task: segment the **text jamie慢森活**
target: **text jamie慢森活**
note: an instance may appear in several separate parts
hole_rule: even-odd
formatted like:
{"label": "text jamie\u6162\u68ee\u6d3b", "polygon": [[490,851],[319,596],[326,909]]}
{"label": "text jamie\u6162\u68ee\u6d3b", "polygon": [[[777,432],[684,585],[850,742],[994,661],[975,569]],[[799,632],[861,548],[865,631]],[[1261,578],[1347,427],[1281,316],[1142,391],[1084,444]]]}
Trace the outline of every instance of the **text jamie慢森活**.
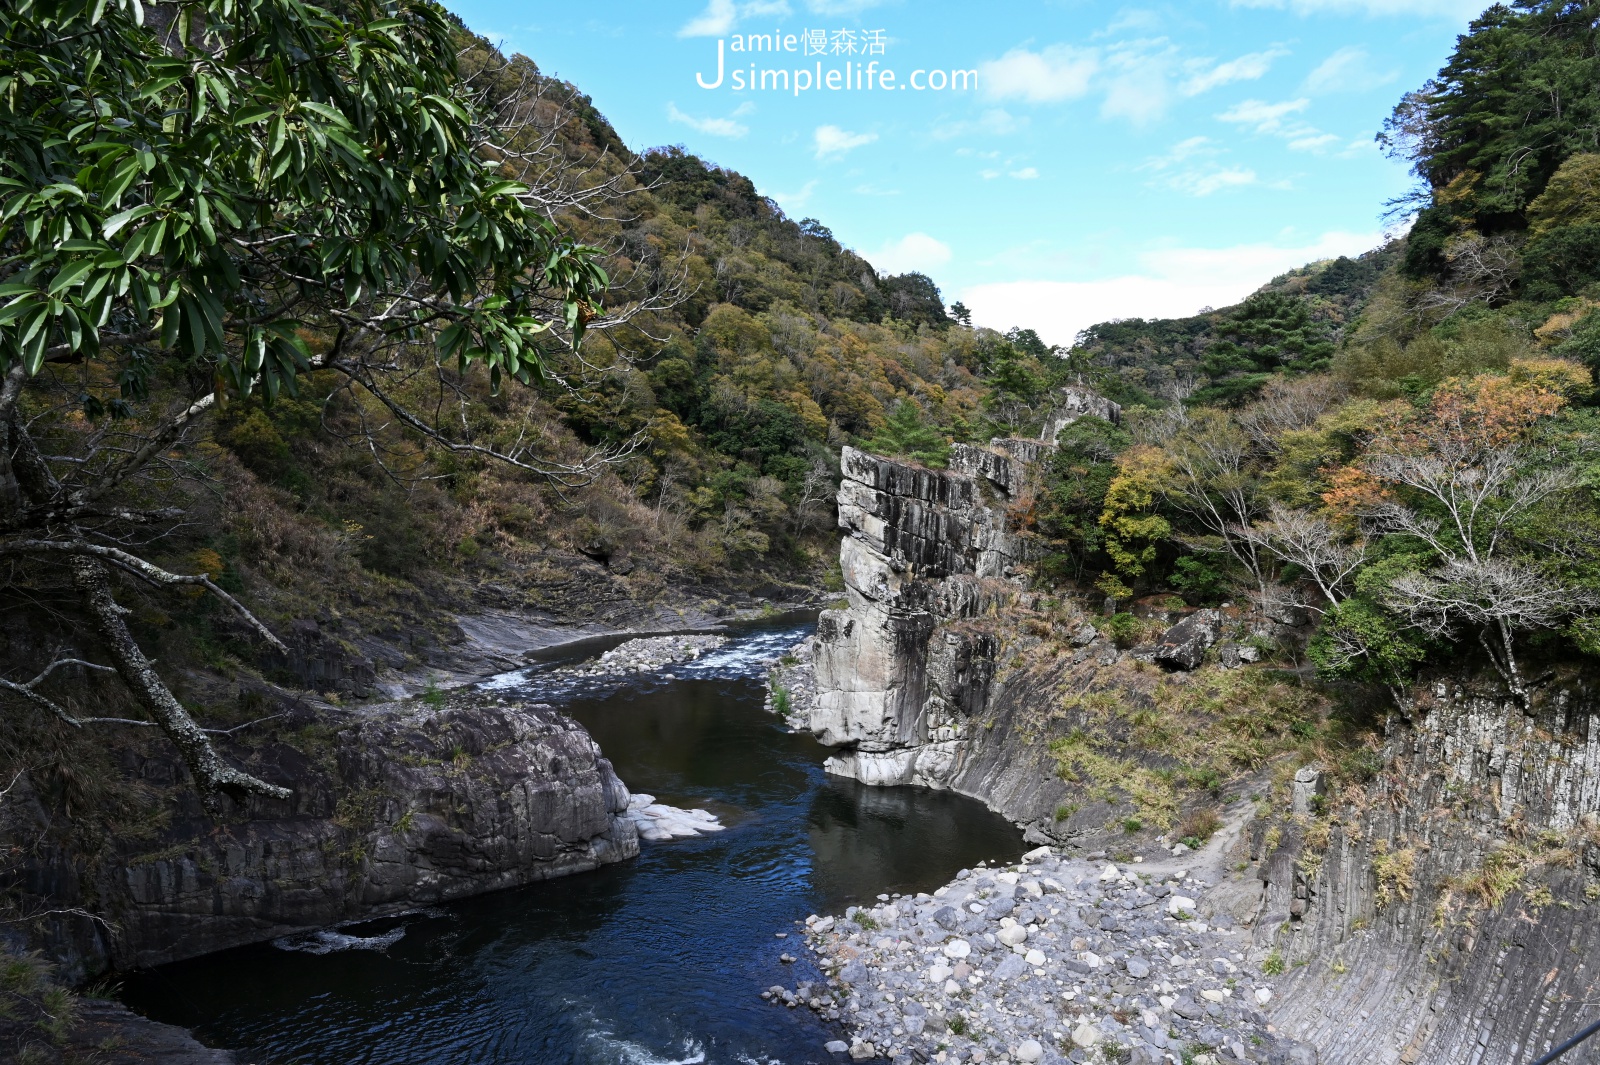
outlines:
{"label": "text jamie\u6162\u68ee\u6d3b", "polygon": [[[808,91],[925,91],[966,90],[976,87],[977,71],[973,69],[916,68],[903,78],[881,60],[863,57],[884,55],[888,41],[884,30],[806,30],[797,33],[737,34],[716,40],[717,57],[715,78],[698,71],[694,78],[701,89],[714,90],[727,86],[732,92],[783,91],[797,96]],[[835,64],[825,68],[820,57],[808,65],[793,68],[746,65],[735,59],[733,69],[729,70],[729,53],[791,54],[805,58],[827,56]]]}

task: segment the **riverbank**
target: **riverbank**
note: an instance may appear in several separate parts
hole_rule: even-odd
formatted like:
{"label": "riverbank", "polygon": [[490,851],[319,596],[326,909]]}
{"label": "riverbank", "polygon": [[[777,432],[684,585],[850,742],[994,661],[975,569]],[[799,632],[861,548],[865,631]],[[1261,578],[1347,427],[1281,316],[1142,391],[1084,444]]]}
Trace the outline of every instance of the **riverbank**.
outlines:
{"label": "riverbank", "polygon": [[1049,848],[1037,848],[1015,865],[967,870],[936,891],[905,898],[880,895],[880,904],[807,921],[806,938],[827,978],[826,984],[770,989],[773,1000],[791,998],[846,1024],[852,1038],[828,1049],[855,1060],[889,1059],[899,1065],[918,1063],[1077,1063],[1105,1060],[1137,1065],[1257,1062],[1272,1065],[1313,1065],[1314,1050],[1282,1036],[1260,1011],[1273,997],[1273,980],[1251,961],[1251,936],[1224,914],[1204,920],[1211,884],[1193,868],[1161,863],[1116,863],[1063,857]]}
{"label": "riverbank", "polygon": [[[924,789],[873,789],[820,771],[823,752],[809,737],[780,731],[761,707],[765,670],[810,627],[800,620],[736,629],[728,644],[668,669],[674,680],[637,672],[620,683],[583,681],[555,706],[586,729],[630,786],[677,808],[704,809],[720,818],[728,830],[643,847],[639,859],[598,869],[577,881],[550,881],[345,930],[377,947],[321,955],[261,945],[188,961],[129,978],[126,1001],[163,1021],[195,1027],[198,1037],[254,1062],[362,1060],[370,1065],[408,1065],[416,1061],[522,1061],[553,1065],[694,1060],[703,1054],[706,1065],[761,1061],[819,1065],[840,1030],[806,1011],[773,1011],[754,992],[810,963],[784,964],[782,953],[804,955],[795,936],[773,937],[809,912],[831,912],[880,893],[931,891],[980,859],[1015,859],[1025,849],[1016,830],[977,801]],[[524,685],[485,694],[512,702],[545,700],[548,671],[529,674]]]}

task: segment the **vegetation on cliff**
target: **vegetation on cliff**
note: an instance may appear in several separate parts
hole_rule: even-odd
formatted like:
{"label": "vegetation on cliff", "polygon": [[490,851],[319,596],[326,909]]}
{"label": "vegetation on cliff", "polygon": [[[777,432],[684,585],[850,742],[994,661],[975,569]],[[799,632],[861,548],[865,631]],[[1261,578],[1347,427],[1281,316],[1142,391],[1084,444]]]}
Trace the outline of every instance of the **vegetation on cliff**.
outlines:
{"label": "vegetation on cliff", "polygon": [[1525,702],[1533,682],[1522,656],[1597,652],[1595,612],[1600,611],[1600,506],[1593,457],[1596,423],[1594,372],[1600,365],[1600,223],[1591,193],[1600,170],[1595,137],[1597,6],[1531,2],[1492,8],[1473,25],[1438,78],[1401,101],[1382,139],[1422,178],[1416,223],[1407,239],[1358,260],[1339,260],[1279,279],[1235,309],[1178,321],[1113,323],[1088,330],[1080,344],[1097,362],[1161,395],[1135,395],[1122,428],[1086,417],[1065,433],[1033,518],[1055,547],[1045,572],[1088,582],[1120,600],[1142,591],[1176,591],[1197,604],[1246,594],[1270,617],[1309,613],[1318,623],[1308,653],[1324,674],[1386,684],[1401,701],[1419,664],[1475,653]]}

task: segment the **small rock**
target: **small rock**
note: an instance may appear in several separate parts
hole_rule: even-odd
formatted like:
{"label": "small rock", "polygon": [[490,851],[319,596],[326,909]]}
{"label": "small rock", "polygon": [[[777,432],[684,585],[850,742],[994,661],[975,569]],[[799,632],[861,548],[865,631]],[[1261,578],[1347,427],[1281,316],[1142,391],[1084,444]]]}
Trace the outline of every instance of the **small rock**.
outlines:
{"label": "small rock", "polygon": [[832,915],[821,918],[812,927],[813,932],[819,934],[827,933],[833,929],[835,925],[835,919]]}
{"label": "small rock", "polygon": [[852,1060],[859,1061],[869,1060],[876,1056],[876,1050],[873,1044],[868,1042],[857,1042],[849,1048],[849,1053]]}
{"label": "small rock", "polygon": [[998,981],[1005,981],[1013,979],[1023,974],[1027,968],[1027,964],[1022,957],[1012,954],[1001,960],[993,971],[993,978]]}
{"label": "small rock", "polygon": [[1071,1033],[1071,1040],[1075,1046],[1086,1049],[1095,1045],[1101,1040],[1101,1033],[1085,1020]]}
{"label": "small rock", "polygon": [[971,953],[971,946],[965,939],[953,939],[943,947],[943,953],[946,957],[957,960],[967,958]]}
{"label": "small rock", "polygon": [[1012,1055],[1015,1061],[1023,1063],[1031,1063],[1039,1061],[1043,1056],[1043,1048],[1039,1042],[1033,1039],[1026,1039],[1013,1050]]}
{"label": "small rock", "polygon": [[829,1053],[834,1054],[844,1054],[849,1052],[850,1048],[848,1044],[841,1040],[834,1040],[827,1042],[824,1046],[824,1050]]}
{"label": "small rock", "polygon": [[1260,1005],[1265,1005],[1271,1001],[1273,994],[1271,989],[1263,987],[1256,989],[1254,995],[1256,1002]]}
{"label": "small rock", "polygon": [[1191,916],[1195,914],[1197,906],[1196,900],[1186,896],[1173,894],[1167,901],[1167,912],[1171,915],[1176,917],[1185,912]]}

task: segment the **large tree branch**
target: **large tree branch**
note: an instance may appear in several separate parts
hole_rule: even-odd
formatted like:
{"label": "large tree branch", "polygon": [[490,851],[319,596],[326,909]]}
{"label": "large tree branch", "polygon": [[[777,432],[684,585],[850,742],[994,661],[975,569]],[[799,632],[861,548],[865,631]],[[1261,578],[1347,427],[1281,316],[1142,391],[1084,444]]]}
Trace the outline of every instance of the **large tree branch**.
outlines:
{"label": "large tree branch", "polygon": [[216,813],[215,796],[221,791],[241,801],[248,793],[284,800],[293,795],[288,789],[270,784],[225,763],[203,731],[161,679],[128,630],[123,616],[128,612],[113,597],[105,565],[91,554],[75,554],[72,560],[73,581],[116,666],[116,670],[160,728],[176,746],[188,766],[208,808]]}
{"label": "large tree branch", "polygon": [[216,393],[207,393],[170,418],[136,450],[101,473],[92,483],[72,492],[73,506],[82,507],[120,485],[126,478],[142,469],[149,461],[176,441],[193,421],[216,403]]}
{"label": "large tree branch", "polygon": [[72,727],[80,728],[87,724],[110,723],[149,727],[153,722],[131,719],[98,717],[90,718],[77,717],[36,689],[57,669],[71,664],[87,669],[114,672],[110,667],[74,658],[63,658],[54,661],[29,682],[16,682],[0,677],[0,690],[9,691],[38,707],[45,710]]}
{"label": "large tree branch", "polygon": [[233,596],[221,588],[207,574],[189,575],[172,573],[122,549],[78,540],[18,540],[0,544],[0,555],[39,555],[60,554],[105,559],[157,585],[192,585],[204,588],[230,607],[276,650],[287,654],[287,648],[277,636]]}

